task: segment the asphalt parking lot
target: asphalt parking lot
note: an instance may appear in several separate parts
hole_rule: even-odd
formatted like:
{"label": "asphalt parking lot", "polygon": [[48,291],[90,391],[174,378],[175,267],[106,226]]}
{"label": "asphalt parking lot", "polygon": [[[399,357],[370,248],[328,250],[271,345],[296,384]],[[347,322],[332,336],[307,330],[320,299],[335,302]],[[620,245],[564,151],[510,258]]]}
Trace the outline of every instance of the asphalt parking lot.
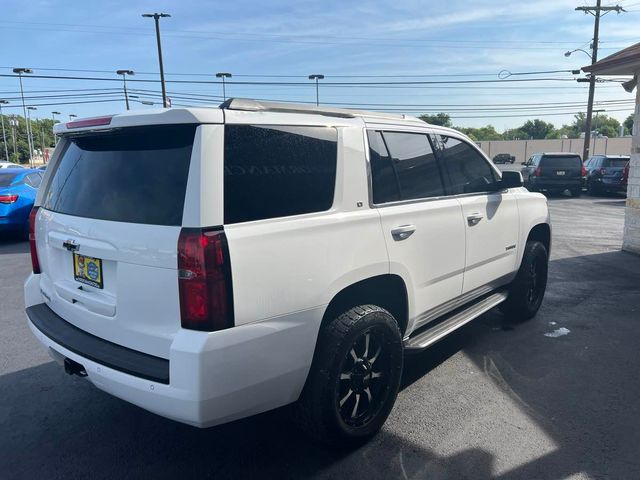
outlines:
{"label": "asphalt parking lot", "polygon": [[558,197],[549,199],[554,231],[548,291],[539,316],[524,324],[511,324],[497,311],[489,312],[426,352],[407,358],[401,393],[384,430],[370,443],[352,452],[331,451],[305,440],[288,424],[286,409],[202,431],[166,420],[103,393],[81,378],[71,377],[40,348],[26,326],[21,283],[31,269],[27,243],[16,239],[0,240],[0,473],[1,478],[330,478],[479,479],[640,478],[640,354],[640,258],[620,251],[624,213],[623,198],[584,196],[580,198]]}

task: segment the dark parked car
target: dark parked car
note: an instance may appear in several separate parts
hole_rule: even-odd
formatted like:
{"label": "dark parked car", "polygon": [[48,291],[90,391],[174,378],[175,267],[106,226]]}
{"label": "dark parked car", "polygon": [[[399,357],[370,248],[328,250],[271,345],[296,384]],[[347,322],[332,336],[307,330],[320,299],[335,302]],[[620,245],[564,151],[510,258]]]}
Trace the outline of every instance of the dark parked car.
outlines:
{"label": "dark parked car", "polygon": [[607,192],[617,192],[624,193],[627,189],[627,184],[624,172],[630,160],[629,156],[597,155],[592,157],[584,164],[587,171],[586,178],[586,187],[589,194],[595,194]]}
{"label": "dark parked car", "polygon": [[522,174],[526,187],[531,191],[540,191],[545,190],[551,193],[560,193],[567,189],[571,192],[572,196],[580,196],[582,189],[583,181],[582,177],[586,174],[580,155],[575,153],[570,153],[562,152],[560,153],[538,153],[531,156],[527,161],[523,162]]}
{"label": "dark parked car", "polygon": [[515,161],[515,156],[505,153],[501,153],[496,155],[493,157],[493,162],[496,164],[504,164],[509,163],[513,164]]}

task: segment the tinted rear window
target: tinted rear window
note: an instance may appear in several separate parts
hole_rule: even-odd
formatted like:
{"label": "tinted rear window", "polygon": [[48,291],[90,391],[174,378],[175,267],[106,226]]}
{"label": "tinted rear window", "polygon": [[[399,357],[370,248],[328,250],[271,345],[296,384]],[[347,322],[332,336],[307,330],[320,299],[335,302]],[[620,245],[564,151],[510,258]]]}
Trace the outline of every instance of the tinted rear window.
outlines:
{"label": "tinted rear window", "polygon": [[167,125],[124,129],[112,132],[71,137],[57,166],[43,201],[43,208],[69,215],[122,222],[177,226],[181,224],[189,166],[196,125]]}
{"label": "tinted rear window", "polygon": [[335,128],[320,127],[227,125],[225,129],[224,208],[224,223],[234,223],[295,215],[328,210],[333,204],[337,156],[337,132]]}
{"label": "tinted rear window", "polygon": [[568,169],[575,168],[579,169],[583,166],[581,160],[579,156],[543,156],[541,162],[541,167],[547,167],[563,169]]}
{"label": "tinted rear window", "polygon": [[0,187],[4,187],[9,186],[17,175],[17,173],[5,173],[0,170]]}
{"label": "tinted rear window", "polygon": [[605,167],[620,168],[624,168],[629,161],[630,161],[629,158],[619,157],[621,158],[607,158],[603,159],[603,163],[602,166]]}

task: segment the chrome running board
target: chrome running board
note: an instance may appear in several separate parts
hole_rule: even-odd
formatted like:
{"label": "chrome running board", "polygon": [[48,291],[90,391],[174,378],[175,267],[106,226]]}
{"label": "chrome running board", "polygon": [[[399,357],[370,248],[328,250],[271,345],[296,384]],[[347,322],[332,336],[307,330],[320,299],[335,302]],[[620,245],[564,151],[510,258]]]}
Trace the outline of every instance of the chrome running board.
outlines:
{"label": "chrome running board", "polygon": [[463,310],[450,315],[424,331],[419,332],[405,340],[404,345],[406,351],[418,351],[426,348],[445,337],[445,336],[459,328],[506,300],[508,295],[505,291],[500,291],[492,294],[479,301],[472,304]]}

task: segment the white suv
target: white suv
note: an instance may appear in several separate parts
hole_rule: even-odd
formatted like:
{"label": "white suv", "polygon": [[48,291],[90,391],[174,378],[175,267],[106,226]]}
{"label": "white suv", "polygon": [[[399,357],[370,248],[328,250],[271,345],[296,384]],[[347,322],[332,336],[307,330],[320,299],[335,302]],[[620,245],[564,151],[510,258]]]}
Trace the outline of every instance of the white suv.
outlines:
{"label": "white suv", "polygon": [[422,350],[498,304],[515,319],[528,319],[538,311],[545,291],[551,234],[546,198],[523,188],[520,172],[501,173],[464,134],[404,116],[232,99],[219,108],[151,110],[76,121],[55,127],[61,140],[47,170],[29,222],[33,272],[25,282],[26,311],[32,332],[69,373],[86,376],[96,387],[160,415],[199,427],[208,427],[291,404],[300,425],[317,438],[334,444],[359,442],[378,432],[394,404],[402,371],[404,352]]}

